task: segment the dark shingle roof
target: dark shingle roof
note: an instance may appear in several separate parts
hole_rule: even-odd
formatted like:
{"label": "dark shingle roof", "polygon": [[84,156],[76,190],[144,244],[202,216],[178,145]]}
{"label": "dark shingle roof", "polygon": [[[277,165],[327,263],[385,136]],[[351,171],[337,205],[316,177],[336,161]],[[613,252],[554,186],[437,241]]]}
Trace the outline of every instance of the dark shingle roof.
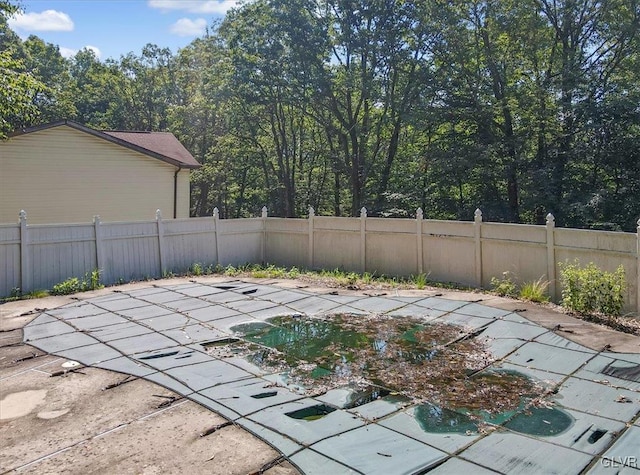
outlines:
{"label": "dark shingle roof", "polygon": [[117,144],[182,168],[197,168],[201,166],[197,161],[172,133],[166,132],[111,131],[101,131],[70,121],[66,120],[58,122],[41,125],[17,131],[9,136],[16,136],[65,125]]}
{"label": "dark shingle roof", "polygon": [[186,166],[195,167],[201,166],[195,159],[174,135],[168,132],[140,132],[118,131],[103,131],[103,133],[130,143],[150,151],[172,158]]}

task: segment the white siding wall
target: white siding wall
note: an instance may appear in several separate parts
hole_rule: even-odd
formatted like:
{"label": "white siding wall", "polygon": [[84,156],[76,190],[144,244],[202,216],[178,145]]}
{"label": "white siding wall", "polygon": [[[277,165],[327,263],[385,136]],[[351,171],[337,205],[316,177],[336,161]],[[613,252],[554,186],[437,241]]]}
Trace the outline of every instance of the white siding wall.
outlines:
{"label": "white siding wall", "polygon": [[[176,218],[189,218],[190,214],[190,169],[183,169],[178,173],[177,202]],[[168,218],[173,216],[173,205],[168,209],[161,208],[167,219]],[[173,190],[171,195],[173,197]]]}
{"label": "white siding wall", "polygon": [[[66,223],[89,222],[96,213],[105,221],[120,221],[149,220],[154,218],[156,209],[161,209],[165,218],[173,218],[174,174],[177,168],[169,164],[66,126],[61,126],[14,137],[0,145],[0,223],[17,223],[19,211],[23,209],[28,213],[29,224],[48,223]],[[178,176],[178,218],[189,217],[189,170],[182,170]]]}

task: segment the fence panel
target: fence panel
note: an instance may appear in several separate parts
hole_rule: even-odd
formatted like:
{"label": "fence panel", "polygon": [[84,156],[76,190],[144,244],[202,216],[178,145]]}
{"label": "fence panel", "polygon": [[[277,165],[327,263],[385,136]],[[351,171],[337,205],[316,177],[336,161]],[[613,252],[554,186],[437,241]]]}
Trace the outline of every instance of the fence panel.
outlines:
{"label": "fence panel", "polygon": [[340,268],[349,271],[360,271],[361,263],[361,245],[360,218],[342,218],[314,217],[314,231],[313,268],[331,269]]}
{"label": "fence panel", "polygon": [[102,224],[102,243],[105,266],[102,270],[104,282],[108,284],[124,281],[140,280],[162,277],[158,232],[157,222],[135,222],[133,223],[108,223]]}
{"label": "fence panel", "polygon": [[21,288],[20,273],[20,225],[4,225],[0,226],[0,296],[10,295],[13,289]]}
{"label": "fence panel", "polygon": [[29,271],[32,277],[30,283],[32,289],[49,289],[52,285],[73,277],[81,279],[97,267],[95,242],[93,225],[39,225],[28,228],[28,235]]}
{"label": "fence panel", "polygon": [[224,266],[229,265],[235,266],[250,263],[260,263],[267,258],[263,255],[264,229],[264,220],[259,218],[242,218],[244,219],[222,220],[218,221],[220,226],[218,233],[219,245],[219,263]]}
{"label": "fence panel", "polygon": [[425,220],[421,222],[422,247],[423,251],[422,260],[423,271],[430,280],[445,282],[455,282],[460,284],[472,286],[476,284],[475,279],[475,260],[474,225],[470,222],[458,222],[438,220]]}
{"label": "fence panel", "polygon": [[193,264],[197,263],[207,266],[211,265],[215,266],[218,262],[216,243],[216,218],[209,218],[170,220],[164,222],[164,255],[163,264],[167,270],[177,273],[186,272]]}
{"label": "fence panel", "polygon": [[369,218],[366,221],[366,270],[377,275],[383,274],[407,277],[418,273],[417,239],[416,234],[417,230],[415,221],[404,219]]}
{"label": "fence panel", "polygon": [[534,281],[540,279],[549,280],[547,262],[546,226],[521,225],[494,223],[482,223],[481,230],[482,256],[482,287],[491,288],[491,277],[501,278],[504,272],[509,272],[512,279],[519,283]]}
{"label": "fence panel", "polygon": [[[638,277],[640,270],[640,257],[635,253],[638,245],[638,236],[628,233],[618,233],[603,231],[586,231],[570,229],[555,229],[555,257],[557,263],[567,262],[572,263],[577,260],[583,266],[592,262],[604,271],[613,272],[621,265],[624,267],[627,287],[625,307],[626,311],[640,313],[640,302],[638,302],[638,289],[640,284]],[[558,299],[562,289],[558,286]]]}
{"label": "fence panel", "polygon": [[272,264],[289,267],[307,267],[308,263],[309,245],[309,229],[308,220],[302,219],[276,218],[268,218],[266,222],[266,261]]}

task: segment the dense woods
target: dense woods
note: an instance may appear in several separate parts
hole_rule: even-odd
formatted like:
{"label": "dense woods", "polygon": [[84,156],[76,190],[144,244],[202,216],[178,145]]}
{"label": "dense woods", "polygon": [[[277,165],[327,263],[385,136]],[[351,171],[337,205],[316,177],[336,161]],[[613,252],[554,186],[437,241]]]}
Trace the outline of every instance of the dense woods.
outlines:
{"label": "dense woods", "polygon": [[192,214],[209,216],[217,206],[222,217],[255,215],[264,204],[274,216],[305,216],[310,205],[321,215],[356,215],[364,205],[370,216],[410,216],[421,206],[427,218],[470,219],[478,206],[489,221],[542,223],[547,212],[553,212],[559,225],[633,231],[640,214],[640,3],[636,0],[439,0],[421,2],[406,0],[256,0],[237,7],[219,24],[211,24],[206,35],[175,53],[152,44],[115,60],[100,61],[87,49],[66,60],[57,47],[33,36],[23,41],[5,23],[11,2],[0,1],[0,75],[6,86],[0,94],[0,136],[16,128],[67,118],[101,129],[171,130],[204,166],[192,175]]}

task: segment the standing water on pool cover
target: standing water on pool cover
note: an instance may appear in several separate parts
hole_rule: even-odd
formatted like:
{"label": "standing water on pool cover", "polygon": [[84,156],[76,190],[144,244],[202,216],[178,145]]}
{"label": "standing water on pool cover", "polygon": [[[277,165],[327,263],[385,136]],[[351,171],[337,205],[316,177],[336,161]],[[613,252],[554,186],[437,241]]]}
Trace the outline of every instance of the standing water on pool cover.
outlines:
{"label": "standing water on pool cover", "polygon": [[[307,389],[310,394],[318,394],[337,387],[353,386],[382,388],[385,392],[380,394],[401,394],[416,402],[428,402],[430,406],[418,410],[418,419],[425,430],[430,427],[437,431],[444,427],[460,431],[472,430],[476,427],[472,419],[486,419],[493,415],[513,413],[541,394],[542,390],[528,377],[513,371],[485,370],[494,361],[484,342],[476,339],[462,327],[448,324],[428,324],[416,318],[400,318],[373,316],[366,317],[342,314],[322,318],[278,317],[262,322],[243,324],[231,328],[243,341],[232,344],[231,351],[270,371],[286,373],[289,380]],[[516,422],[514,430],[520,428]]]}

